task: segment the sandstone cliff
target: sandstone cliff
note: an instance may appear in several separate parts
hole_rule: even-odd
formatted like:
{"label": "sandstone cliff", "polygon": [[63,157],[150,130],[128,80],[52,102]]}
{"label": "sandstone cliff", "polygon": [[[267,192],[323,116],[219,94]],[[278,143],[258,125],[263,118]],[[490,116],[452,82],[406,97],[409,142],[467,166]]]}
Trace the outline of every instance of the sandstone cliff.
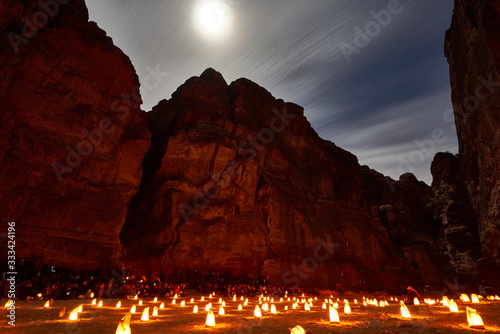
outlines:
{"label": "sandstone cliff", "polygon": [[17,258],[30,258],[69,267],[88,269],[123,265],[119,232],[124,221],[130,199],[136,192],[140,182],[142,158],[150,145],[150,135],[147,129],[147,115],[139,109],[138,78],[128,57],[121,52],[95,23],[89,22],[87,10],[82,0],[52,2],[49,7],[38,1],[15,1],[1,0],[0,5],[0,136],[0,216],[2,233],[7,220],[16,222]]}
{"label": "sandstone cliff", "polygon": [[[500,23],[500,1],[456,0],[451,28],[447,31],[445,52],[449,63],[455,119],[459,142],[459,154],[460,172],[465,182],[468,196],[477,220],[482,248],[485,258],[477,262],[478,272],[493,274],[493,267],[500,268],[500,190],[500,107],[500,78],[499,74],[500,58],[500,37],[498,30]],[[499,271],[494,275],[500,275]]]}

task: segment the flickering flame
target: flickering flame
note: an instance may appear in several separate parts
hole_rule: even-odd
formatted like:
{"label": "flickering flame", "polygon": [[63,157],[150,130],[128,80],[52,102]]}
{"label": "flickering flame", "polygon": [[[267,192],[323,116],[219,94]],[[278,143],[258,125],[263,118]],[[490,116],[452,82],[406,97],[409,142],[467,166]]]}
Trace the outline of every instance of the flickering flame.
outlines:
{"label": "flickering flame", "polygon": [[103,306],[103,302],[104,301],[100,300],[97,307],[102,307]]}
{"label": "flickering flame", "polygon": [[241,311],[242,309],[242,304],[239,304],[238,307],[238,311]]}
{"label": "flickering flame", "polygon": [[334,307],[330,306],[329,309],[329,314],[330,322],[339,323],[340,323],[339,316],[337,311]]}
{"label": "flickering flame", "polygon": [[46,302],[44,305],[45,308],[49,308],[50,307],[50,303],[51,302],[47,301]]}
{"label": "flickering flame", "polygon": [[198,313],[198,307],[196,304],[193,308],[193,312],[194,314]]}
{"label": "flickering flame", "polygon": [[154,303],[158,302],[158,298],[156,296],[153,301]]}
{"label": "flickering flame", "polygon": [[400,312],[401,310],[401,316],[404,318],[411,318],[411,315],[408,309],[404,303],[401,303]]}
{"label": "flickering flame", "polygon": [[351,313],[351,309],[349,304],[347,302],[344,307],[344,312],[345,314],[349,314]]}
{"label": "flickering flame", "polygon": [[78,320],[78,308],[76,308],[72,310],[69,316],[69,320],[74,321]]}
{"label": "flickering flame", "polygon": [[130,310],[131,315],[132,314],[135,314],[136,310],[136,305],[133,305]]}
{"label": "flickering flame", "polygon": [[158,315],[158,307],[156,306],[154,306],[152,314],[152,316],[157,317]]}
{"label": "flickering flame", "polygon": [[290,333],[293,334],[306,334],[305,330],[304,329],[304,328],[299,325],[295,326],[294,328],[290,329]]}
{"label": "flickering flame", "polygon": [[121,308],[121,301],[118,301],[116,305],[116,308]]}
{"label": "flickering flame", "polygon": [[141,318],[141,321],[149,321],[149,307],[146,307],[143,311]]}
{"label": "flickering flame", "polygon": [[270,312],[273,314],[277,314],[277,312],[276,308],[274,304],[272,304],[271,307]]}
{"label": "flickering flame", "polygon": [[83,309],[83,304],[80,304],[78,307],[78,313],[82,313]]}
{"label": "flickering flame", "polygon": [[469,307],[466,307],[467,319],[469,326],[470,327],[476,329],[485,329],[485,327],[483,321],[481,317],[477,312],[476,310]]}
{"label": "flickering flame", "polygon": [[185,305],[185,301],[183,300],[180,305],[182,307],[186,306]]}
{"label": "flickering flame", "polygon": [[413,301],[414,303],[414,305],[420,305],[420,303],[417,297],[415,297]]}
{"label": "flickering flame", "polygon": [[131,330],[130,325],[131,316],[132,315],[128,314],[121,319],[119,323],[116,331],[115,334],[131,334]]}
{"label": "flickering flame", "polygon": [[470,302],[470,300],[468,296],[469,295],[463,294],[462,295],[461,293],[460,298],[463,302]]}
{"label": "flickering flame", "polygon": [[449,300],[449,308],[450,312],[455,312],[453,313],[459,312],[458,309],[458,307],[455,301],[453,300]]}
{"label": "flickering flame", "polygon": [[262,315],[261,311],[258,305],[257,304],[254,310],[254,316],[257,317],[261,317]]}
{"label": "flickering flame", "polygon": [[164,309],[164,303],[161,303],[160,305],[160,309]]}
{"label": "flickering flame", "polygon": [[97,300],[94,298],[91,303],[91,305],[96,305],[97,304]]}
{"label": "flickering flame", "polygon": [[225,313],[223,306],[222,305],[219,307],[219,311],[218,314],[222,316],[226,314]]}
{"label": "flickering flame", "polygon": [[210,327],[216,326],[215,325],[215,317],[212,311],[208,311],[206,321],[206,325]]}
{"label": "flickering flame", "polygon": [[478,296],[476,294],[472,294],[471,297],[472,303],[478,303],[480,302]]}

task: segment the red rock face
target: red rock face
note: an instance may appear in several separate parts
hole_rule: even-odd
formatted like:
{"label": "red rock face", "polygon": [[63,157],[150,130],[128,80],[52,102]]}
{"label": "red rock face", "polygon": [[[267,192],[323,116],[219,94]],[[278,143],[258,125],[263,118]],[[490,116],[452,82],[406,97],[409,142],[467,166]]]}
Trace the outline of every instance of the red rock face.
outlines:
{"label": "red rock face", "polygon": [[[13,1],[1,0],[0,5],[1,14],[0,25],[0,67],[2,75],[0,79],[0,218],[3,230],[6,221],[16,221],[17,256],[41,260],[60,265],[85,269],[123,265],[119,235],[130,199],[136,192],[140,182],[142,158],[150,145],[146,114],[139,109],[138,80],[131,62],[94,23],[88,22],[88,13],[83,1],[75,0],[48,9],[40,6],[39,1]],[[41,18],[35,32],[25,27],[23,18],[32,21],[35,16]]]}
{"label": "red rock face", "polygon": [[499,68],[500,50],[500,37],[498,33],[498,27],[500,20],[500,6],[497,1],[470,1],[460,0],[455,2],[455,9],[452,24],[446,36],[446,54],[450,67],[452,94],[460,153],[459,159],[467,187],[467,191],[478,222],[480,238],[485,258],[478,263],[478,267],[485,268],[495,266],[500,267],[500,186],[500,112]]}
{"label": "red rock face", "polygon": [[[366,288],[399,291],[399,286],[411,281],[415,271],[408,260],[398,252],[379,216],[370,206],[362,172],[355,156],[318,137],[304,116],[302,107],[276,99],[264,89],[245,79],[236,80],[229,87],[218,72],[208,68],[200,77],[191,78],[174,93],[172,99],[161,101],[151,113],[152,146],[145,159],[143,180],[140,190],[133,200],[122,234],[126,264],[140,273],[159,276],[162,272],[181,279],[188,269],[213,270],[230,270],[237,274],[267,274],[275,284],[328,287],[341,283],[349,287],[356,283]],[[429,260],[429,254],[422,250],[410,251],[410,259],[422,253],[421,264]],[[430,268],[433,281],[442,281],[436,269],[430,264],[422,270]]]}

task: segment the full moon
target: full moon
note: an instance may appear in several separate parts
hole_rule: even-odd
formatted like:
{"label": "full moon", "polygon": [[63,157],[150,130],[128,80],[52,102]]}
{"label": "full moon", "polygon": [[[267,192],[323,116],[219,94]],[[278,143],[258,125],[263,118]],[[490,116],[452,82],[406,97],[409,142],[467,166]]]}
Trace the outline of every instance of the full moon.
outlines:
{"label": "full moon", "polygon": [[200,0],[196,5],[193,12],[193,18],[196,29],[200,35],[206,39],[214,41],[220,41],[228,37],[230,32],[232,17],[232,7],[226,4],[222,1],[212,0]]}

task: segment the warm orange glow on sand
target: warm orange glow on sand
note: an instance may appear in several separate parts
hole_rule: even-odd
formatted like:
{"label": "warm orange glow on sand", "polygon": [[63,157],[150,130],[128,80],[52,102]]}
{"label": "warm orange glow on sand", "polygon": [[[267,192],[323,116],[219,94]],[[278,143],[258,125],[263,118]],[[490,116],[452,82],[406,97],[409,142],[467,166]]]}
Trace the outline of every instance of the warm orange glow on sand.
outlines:
{"label": "warm orange glow on sand", "polygon": [[131,330],[130,325],[131,316],[132,315],[128,314],[121,319],[119,323],[116,331],[115,334],[131,334]]}
{"label": "warm orange glow on sand", "polygon": [[476,310],[469,307],[467,307],[466,310],[467,315],[467,319],[469,326],[470,327],[476,329],[485,329],[485,327],[483,321],[481,317],[477,312]]}

